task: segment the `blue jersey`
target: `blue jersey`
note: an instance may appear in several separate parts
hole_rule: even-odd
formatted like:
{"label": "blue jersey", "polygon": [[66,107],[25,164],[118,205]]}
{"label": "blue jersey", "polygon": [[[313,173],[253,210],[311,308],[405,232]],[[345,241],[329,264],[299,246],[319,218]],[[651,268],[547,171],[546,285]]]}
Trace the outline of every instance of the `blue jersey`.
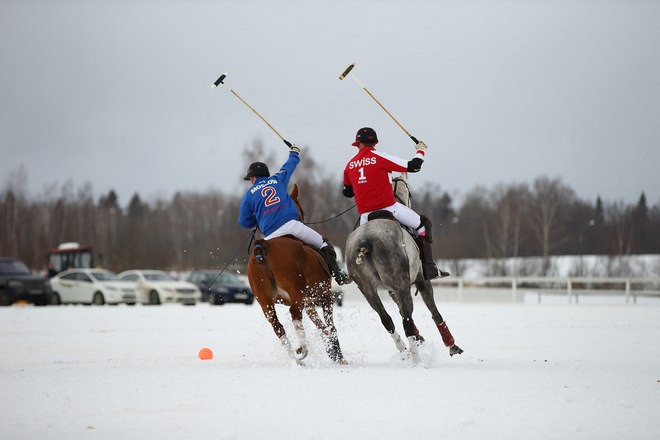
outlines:
{"label": "blue jersey", "polygon": [[243,198],[240,207],[238,223],[245,228],[251,228],[257,225],[264,236],[268,236],[287,222],[293,220],[299,220],[299,214],[295,204],[289,195],[287,189],[289,181],[300,160],[298,153],[290,152],[288,159],[277,173],[269,177],[258,177]]}

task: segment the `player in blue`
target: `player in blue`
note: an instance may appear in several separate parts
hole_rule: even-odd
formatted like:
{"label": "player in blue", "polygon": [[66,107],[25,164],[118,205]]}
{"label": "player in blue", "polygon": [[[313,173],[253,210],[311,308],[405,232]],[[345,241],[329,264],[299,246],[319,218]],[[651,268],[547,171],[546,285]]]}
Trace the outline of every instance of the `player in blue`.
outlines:
{"label": "player in blue", "polygon": [[291,235],[318,250],[325,259],[336,282],[341,285],[352,282],[350,277],[339,268],[334,247],[317,232],[300,221],[298,210],[295,204],[288,194],[287,188],[291,177],[300,161],[299,154],[300,148],[293,144],[290,148],[289,157],[278,172],[271,176],[266,164],[262,162],[254,162],[249,167],[243,180],[250,181],[252,185],[243,198],[240,207],[238,222],[242,227],[251,228],[257,226],[266,240],[286,235]]}

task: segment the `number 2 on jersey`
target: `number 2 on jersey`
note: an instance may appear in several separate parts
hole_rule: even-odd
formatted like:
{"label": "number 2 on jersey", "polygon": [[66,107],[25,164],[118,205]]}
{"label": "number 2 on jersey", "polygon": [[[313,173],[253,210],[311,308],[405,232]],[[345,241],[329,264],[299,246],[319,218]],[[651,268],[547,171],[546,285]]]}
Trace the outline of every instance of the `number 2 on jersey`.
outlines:
{"label": "number 2 on jersey", "polygon": [[267,207],[271,206],[280,202],[280,198],[276,195],[276,190],[272,187],[265,187],[261,190],[261,194],[265,199],[265,206]]}

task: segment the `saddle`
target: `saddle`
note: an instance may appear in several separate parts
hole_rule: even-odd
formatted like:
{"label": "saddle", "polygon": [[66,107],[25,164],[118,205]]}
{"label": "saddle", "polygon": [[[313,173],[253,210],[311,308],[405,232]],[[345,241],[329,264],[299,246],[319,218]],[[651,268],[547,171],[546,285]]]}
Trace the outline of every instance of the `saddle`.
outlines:
{"label": "saddle", "polygon": [[369,213],[367,220],[369,221],[379,219],[391,220],[397,222],[401,227],[403,229],[407,232],[416,240],[416,235],[412,229],[400,223],[394,216],[390,211],[384,210],[376,210]]}
{"label": "saddle", "polygon": [[424,237],[419,237],[413,229],[400,223],[389,210],[377,210],[370,213],[367,218],[367,221],[379,219],[392,220],[397,222],[403,230],[407,232],[411,237],[416,245],[422,264],[423,271],[425,279],[433,279],[439,276],[442,278],[450,275],[449,273],[441,270],[438,270],[432,256],[430,231],[431,225],[427,218],[423,216],[422,217],[423,224],[427,222],[428,234]]}
{"label": "saddle", "polygon": [[385,219],[397,221],[393,214],[389,211],[385,210],[375,210],[377,211],[372,211],[368,216],[368,221],[374,220],[377,219]]}
{"label": "saddle", "polygon": [[[249,253],[253,253],[257,261],[263,263],[268,253],[268,245],[267,240],[262,238],[260,239],[254,239],[253,244],[249,248]],[[302,241],[293,235],[288,234],[280,237],[290,238],[299,242],[303,245],[306,245]]]}
{"label": "saddle", "polygon": [[[255,239],[252,248],[248,251],[253,254],[258,263],[263,264],[265,261],[268,254],[268,249],[269,247],[268,240],[262,239]],[[325,257],[321,251],[305,243],[298,238],[290,234],[287,234],[276,238],[288,238],[294,240],[298,242],[303,246],[308,248],[318,253],[325,261]]]}
{"label": "saddle", "polygon": [[[347,284],[351,282],[350,277],[342,271],[337,262],[337,256],[333,246],[328,239],[324,238],[324,240],[327,245],[320,249],[317,249],[305,243],[301,240],[294,236],[289,234],[276,238],[287,238],[295,240],[303,246],[315,252],[320,258],[319,262],[328,275],[332,276],[339,285]],[[265,264],[269,245],[265,239],[255,240],[252,252],[258,264]]]}

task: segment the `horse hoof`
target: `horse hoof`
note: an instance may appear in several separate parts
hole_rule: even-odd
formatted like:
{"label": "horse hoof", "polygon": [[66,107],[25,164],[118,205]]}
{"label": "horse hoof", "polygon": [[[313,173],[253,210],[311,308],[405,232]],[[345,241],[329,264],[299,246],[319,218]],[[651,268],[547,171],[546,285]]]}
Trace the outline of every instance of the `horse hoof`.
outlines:
{"label": "horse hoof", "polygon": [[456,345],[452,345],[454,346],[450,347],[450,356],[456,355],[457,354],[461,354],[464,352],[461,348]]}
{"label": "horse hoof", "polygon": [[308,354],[308,350],[303,346],[300,347],[295,350],[296,355],[296,359],[299,361],[300,361],[306,358]]}

